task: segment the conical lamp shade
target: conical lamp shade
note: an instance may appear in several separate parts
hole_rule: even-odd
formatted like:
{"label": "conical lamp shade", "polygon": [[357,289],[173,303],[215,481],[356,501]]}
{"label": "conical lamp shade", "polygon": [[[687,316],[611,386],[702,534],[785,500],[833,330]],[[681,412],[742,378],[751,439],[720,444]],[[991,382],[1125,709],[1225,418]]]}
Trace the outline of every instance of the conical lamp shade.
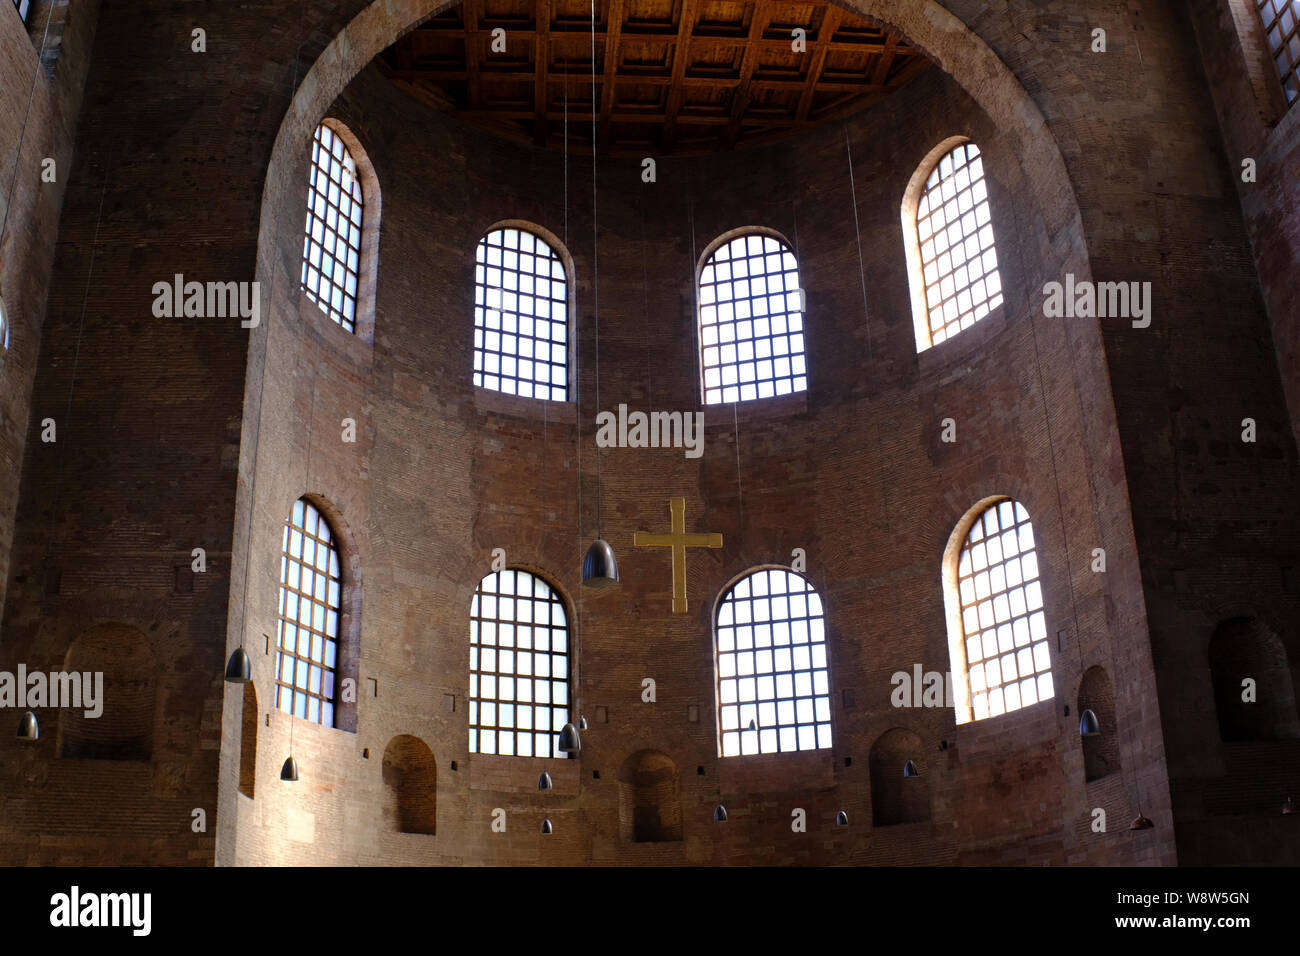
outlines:
{"label": "conical lamp shade", "polygon": [[295,758],[289,756],[283,764],[280,776],[281,781],[295,782],[299,780],[298,766]]}
{"label": "conical lamp shade", "polygon": [[1130,830],[1146,830],[1154,828],[1154,823],[1148,818],[1146,818],[1139,810],[1139,815],[1134,819],[1130,826]]}
{"label": "conical lamp shade", "polygon": [[836,822],[836,826],[848,826],[848,818],[845,811],[842,810],[837,813]]}
{"label": "conical lamp shade", "polygon": [[590,546],[584,561],[582,580],[585,587],[604,588],[616,586],[620,581],[617,563],[612,547],[604,540],[598,538]]}
{"label": "conical lamp shade", "polygon": [[553,833],[553,826],[550,819],[544,819],[541,826],[541,833],[544,835],[549,835]]}
{"label": "conical lamp shade", "polygon": [[1282,808],[1282,815],[1293,815],[1298,811],[1292,798],[1288,796],[1285,801]]}
{"label": "conical lamp shade", "polygon": [[542,772],[539,778],[538,789],[541,790],[548,790],[553,788],[553,784],[552,779],[548,772]]}
{"label": "conical lamp shade", "polygon": [[251,681],[251,660],[241,645],[231,655],[227,663],[224,677],[225,681],[233,683],[244,684]]}
{"label": "conical lamp shade", "polygon": [[904,777],[914,777],[919,775],[919,770],[913,761],[909,759],[905,763],[903,770]]}
{"label": "conical lamp shade", "polygon": [[1089,709],[1084,709],[1081,715],[1079,730],[1082,737],[1091,737],[1100,735],[1100,729],[1098,720],[1093,710]]}
{"label": "conical lamp shade", "polygon": [[21,719],[17,734],[18,740],[26,742],[36,742],[39,738],[39,727],[37,719],[34,713],[30,709],[24,713]]}
{"label": "conical lamp shade", "polygon": [[580,716],[580,720],[578,726],[578,731],[586,731],[588,728],[588,724],[587,720],[584,715]]}
{"label": "conical lamp shade", "polygon": [[714,817],[715,822],[727,822],[728,817],[725,806],[720,804],[715,808]]}
{"label": "conical lamp shade", "polygon": [[566,723],[562,728],[558,744],[558,748],[561,752],[568,753],[575,753],[579,752],[581,744],[577,728],[571,723]]}

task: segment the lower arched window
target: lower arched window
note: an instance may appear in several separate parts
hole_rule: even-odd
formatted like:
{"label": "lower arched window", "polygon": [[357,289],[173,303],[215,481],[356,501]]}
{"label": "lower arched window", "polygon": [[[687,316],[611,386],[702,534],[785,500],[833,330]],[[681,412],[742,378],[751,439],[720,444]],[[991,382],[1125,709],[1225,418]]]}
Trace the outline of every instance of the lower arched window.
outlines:
{"label": "lower arched window", "polygon": [[812,584],[798,574],[783,568],[754,570],[735,583],[719,603],[716,622],[716,651],[720,752],[723,757],[830,748],[833,737],[830,719],[829,677],[823,604]]}
{"label": "lower arched window", "polygon": [[569,718],[569,620],[562,600],[544,579],[524,570],[510,569],[489,574],[481,582],[472,601],[470,618],[469,753],[546,757],[564,757],[558,748],[559,733]]}
{"label": "lower arched window", "polygon": [[336,674],[341,607],[341,573],[339,555],[329,523],[314,505],[302,498],[295,503],[284,527],[282,549],[276,699],[276,708],[329,727],[335,726]]}
{"label": "lower arched window", "polygon": [[1054,696],[1047,628],[1034,533],[1028,512],[1017,502],[1005,498],[988,505],[957,527],[964,535],[949,546],[955,569],[950,567],[947,596],[950,615],[950,652],[958,723],[998,716]]}

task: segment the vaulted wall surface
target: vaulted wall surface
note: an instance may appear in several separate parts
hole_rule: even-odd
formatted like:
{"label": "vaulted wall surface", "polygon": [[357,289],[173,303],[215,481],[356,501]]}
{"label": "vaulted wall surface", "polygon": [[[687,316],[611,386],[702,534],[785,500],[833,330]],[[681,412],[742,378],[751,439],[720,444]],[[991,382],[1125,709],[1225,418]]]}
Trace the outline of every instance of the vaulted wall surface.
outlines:
{"label": "vaulted wall surface", "polygon": [[[946,68],[849,123],[868,297],[864,314],[843,130],[829,127],[768,150],[660,162],[657,184],[641,184],[637,163],[600,164],[600,403],[596,403],[589,181],[583,161],[572,160],[568,244],[578,275],[583,441],[572,406],[546,413],[469,388],[470,252],[480,233],[499,218],[528,219],[563,234],[561,159],[476,135],[427,112],[372,75],[348,58],[418,20],[416,2],[370,6],[342,43],[322,51],[362,4],[242,4],[209,26],[209,54],[188,52],[194,13],[151,4],[105,5],[76,146],[84,165],[63,215],[55,286],[85,282],[70,254],[102,228],[73,397],[85,423],[55,458],[26,454],[3,636],[7,660],[57,660],[92,622],[118,620],[149,635],[159,671],[152,760],[134,773],[177,811],[128,834],[92,822],[50,837],[30,813],[0,843],[9,862],[482,862],[1153,863],[1293,860],[1298,850],[1267,816],[1203,799],[1227,758],[1217,743],[1207,648],[1217,622],[1258,609],[1297,661],[1294,599],[1277,564],[1294,554],[1296,461],[1264,300],[1189,18],[1180,4],[977,3],[860,5],[901,29]],[[707,414],[706,455],[613,449],[601,456],[603,532],[620,554],[624,586],[594,598],[577,584],[596,490],[591,421],[600,408],[694,409],[692,253],[724,230],[756,223],[796,236],[809,325],[810,390],[804,398]],[[949,709],[890,707],[893,671],[948,669],[938,561],[954,524],[973,502],[996,492],[1017,497],[1035,520],[1050,612],[1056,703],[957,728]],[[256,799],[238,794],[242,693],[219,682],[226,651],[243,640],[253,656],[260,708],[271,714],[279,531],[291,502],[306,492],[338,514],[362,572],[357,733],[294,726],[301,782],[276,780],[291,732],[279,714],[259,728]],[[836,747],[787,760],[719,761],[714,728],[710,619],[715,596],[753,564],[784,563],[799,546],[827,603]],[[496,546],[513,562],[547,571],[579,612],[577,697],[591,724],[580,759],[557,762],[554,791],[538,794],[534,762],[468,755],[465,725],[468,601]],[[1004,315],[919,358],[915,352],[898,204],[917,161],[953,131],[969,134],[985,151],[1007,298]],[[375,342],[349,339],[296,293],[308,136],[326,109],[350,125],[374,163],[384,192]],[[660,750],[681,770],[682,842],[627,844],[620,837],[618,769],[631,753]],[[871,829],[870,749],[896,726],[921,738],[932,820]],[[422,739],[438,762],[437,835],[391,833],[383,826],[383,749],[402,733]],[[1041,285],[1064,275],[1154,282],[1153,327],[1043,319]],[[178,272],[202,280],[262,280],[264,328],[251,334],[232,320],[154,320],[150,287]],[[1114,689],[1122,772],[1086,785],[1074,703],[1085,667],[1106,667]],[[723,532],[724,550],[690,555],[690,614],[670,616],[666,555],[631,548],[633,531],[663,529],[671,496],[686,496],[688,528]],[[79,313],[51,303],[32,407],[66,402]],[[49,739],[0,772],[0,790],[70,814],[85,797],[52,785],[60,767]],[[185,806],[216,808],[216,824],[196,835]],[[57,594],[33,576],[45,561],[63,570]],[[1253,412],[1262,440],[1242,446],[1239,420]],[[208,572],[187,576],[192,547],[206,547]],[[74,506],[52,509],[44,491],[58,481]],[[1108,29],[1109,53],[1088,51],[1092,26]],[[1138,801],[1156,830],[1128,832]],[[794,806],[808,810],[809,834],[789,830]],[[958,422],[957,444],[938,441],[944,417]],[[358,421],[358,443],[338,440],[345,417]],[[1101,806],[1111,832],[1091,833],[1091,810]],[[641,703],[642,678],[657,680],[657,702]],[[1107,549],[1108,572],[1090,571],[1095,547]],[[490,831],[494,808],[507,810],[507,833]],[[720,796],[732,819],[711,822]]]}

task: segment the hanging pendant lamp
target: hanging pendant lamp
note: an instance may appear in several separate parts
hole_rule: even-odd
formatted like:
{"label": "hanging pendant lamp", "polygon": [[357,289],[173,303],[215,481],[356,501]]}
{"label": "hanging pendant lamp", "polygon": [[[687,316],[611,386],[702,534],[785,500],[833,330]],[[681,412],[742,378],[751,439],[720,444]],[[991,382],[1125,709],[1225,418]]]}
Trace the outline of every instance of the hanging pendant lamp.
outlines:
{"label": "hanging pendant lamp", "polygon": [[544,771],[540,774],[538,785],[538,790],[548,790],[553,788],[553,782],[549,773]]}
{"label": "hanging pendant lamp", "polygon": [[1148,818],[1144,816],[1139,807],[1139,814],[1133,821],[1130,826],[1130,831],[1146,830],[1154,828],[1154,823]]}
{"label": "hanging pendant lamp", "polygon": [[295,782],[299,780],[299,775],[298,766],[295,758],[292,756],[287,757],[282,767],[280,775],[280,780],[288,782]]}
{"label": "hanging pendant lamp", "polygon": [[848,820],[847,813],[842,810],[837,813],[836,820],[836,826],[848,826]]}
{"label": "hanging pendant lamp", "polygon": [[251,681],[251,661],[241,644],[231,655],[226,666],[224,680],[231,683],[244,684]]}
{"label": "hanging pendant lamp", "polygon": [[17,738],[21,741],[30,743],[39,740],[39,727],[37,719],[33,711],[27,710],[21,718],[17,734]]}
{"label": "hanging pendant lamp", "polygon": [[915,763],[910,758],[904,763],[903,773],[904,777],[914,777],[919,776],[919,771]]}
{"label": "hanging pendant lamp", "polygon": [[586,731],[588,728],[588,723],[585,715],[581,715],[578,726],[578,731]]}
{"label": "hanging pendant lamp", "polygon": [[[595,452],[597,529],[597,537],[588,550],[584,560],[582,581],[585,586],[596,588],[608,588],[618,585],[620,578],[616,560],[612,547],[602,538],[601,510],[600,451],[598,445]],[[592,214],[593,236],[593,313],[595,336],[595,394],[597,409],[600,405],[600,372],[598,239],[597,216],[597,111],[593,108],[591,130],[592,152]],[[596,25],[595,4],[593,0],[591,10],[591,80],[593,103],[597,102],[596,93],[595,31]]]}
{"label": "hanging pendant lamp", "polygon": [[1284,802],[1282,808],[1282,815],[1292,815],[1297,813],[1297,808],[1292,798],[1289,795]]}
{"label": "hanging pendant lamp", "polygon": [[620,581],[618,566],[612,547],[602,538],[597,538],[588,549],[584,560],[582,581],[585,586],[596,588],[606,588],[617,586]]}
{"label": "hanging pendant lamp", "polygon": [[558,744],[558,748],[561,752],[568,753],[578,753],[581,745],[580,739],[577,728],[571,723],[566,723],[561,730]]}
{"label": "hanging pendant lamp", "polygon": [[714,822],[727,822],[728,818],[726,808],[721,803],[715,808],[714,815]]}
{"label": "hanging pendant lamp", "polygon": [[1099,722],[1093,710],[1089,709],[1085,709],[1081,715],[1079,729],[1081,737],[1093,737],[1100,736],[1100,732]]}
{"label": "hanging pendant lamp", "polygon": [[553,827],[551,819],[544,819],[541,826],[541,833],[544,835],[549,835],[553,833]]}

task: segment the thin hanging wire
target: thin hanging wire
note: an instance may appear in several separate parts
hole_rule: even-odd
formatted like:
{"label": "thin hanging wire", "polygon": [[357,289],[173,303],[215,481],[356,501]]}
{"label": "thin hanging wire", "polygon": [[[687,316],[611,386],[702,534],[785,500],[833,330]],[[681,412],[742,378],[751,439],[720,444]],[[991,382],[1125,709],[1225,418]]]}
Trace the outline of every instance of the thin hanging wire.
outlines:
{"label": "thin hanging wire", "polygon": [[[271,305],[261,325],[266,344],[262,356],[263,367],[258,384],[257,425],[253,445],[251,476],[250,480],[247,535],[245,542],[245,565],[242,586],[241,613],[239,643],[243,647],[246,634],[249,581],[251,569],[252,540],[256,510],[256,489],[262,420],[264,412],[263,400],[270,354],[270,325],[273,320],[276,282],[279,270],[272,266],[268,301]],[[301,50],[307,39],[305,28],[306,0],[300,6],[299,32],[304,35],[295,50],[293,76],[289,90],[290,106],[292,106],[297,89]]]}
{"label": "thin hanging wire", "polygon": [[[593,306],[595,345],[595,369],[596,409],[600,411],[600,361],[598,235],[597,212],[597,121],[595,31],[596,21],[595,0],[591,0],[591,27],[590,38],[591,72],[592,187],[593,267]],[[602,538],[602,501],[600,471],[600,453],[598,445],[594,451],[596,472],[597,538]],[[611,54],[607,48],[606,55]]]}

